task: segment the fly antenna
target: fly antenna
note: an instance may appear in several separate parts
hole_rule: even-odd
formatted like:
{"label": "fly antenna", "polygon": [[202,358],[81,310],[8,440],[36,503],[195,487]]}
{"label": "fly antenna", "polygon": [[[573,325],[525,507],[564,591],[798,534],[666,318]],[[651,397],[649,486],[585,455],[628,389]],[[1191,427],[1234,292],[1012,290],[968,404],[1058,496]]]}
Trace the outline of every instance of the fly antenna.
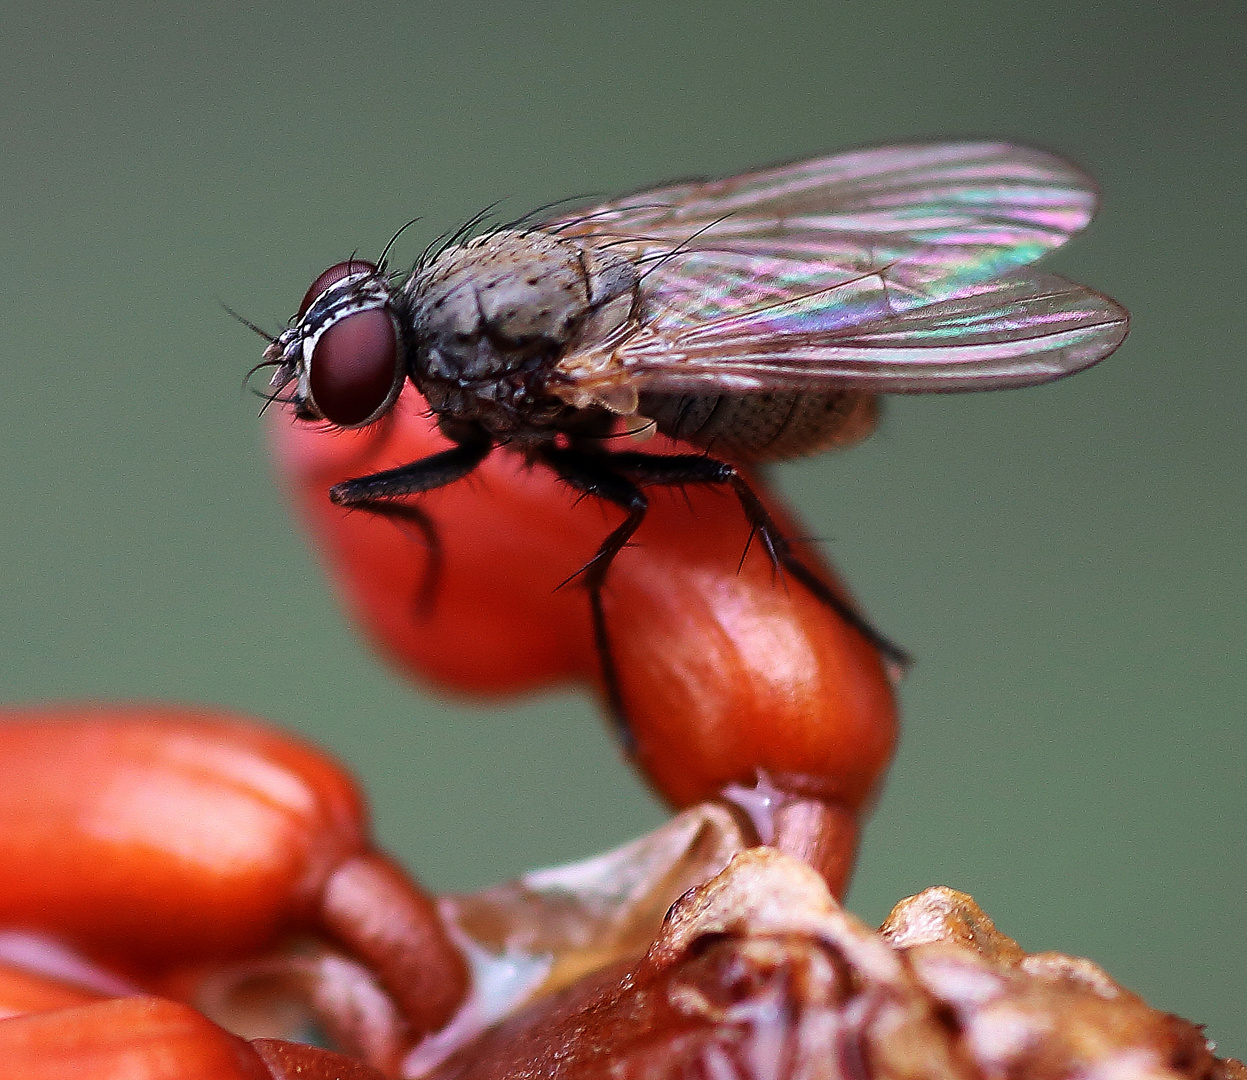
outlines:
{"label": "fly antenna", "polygon": [[218,300],[218,302],[225,312],[271,344],[276,342],[277,338],[265,331],[249,320],[231,308],[222,301]]}

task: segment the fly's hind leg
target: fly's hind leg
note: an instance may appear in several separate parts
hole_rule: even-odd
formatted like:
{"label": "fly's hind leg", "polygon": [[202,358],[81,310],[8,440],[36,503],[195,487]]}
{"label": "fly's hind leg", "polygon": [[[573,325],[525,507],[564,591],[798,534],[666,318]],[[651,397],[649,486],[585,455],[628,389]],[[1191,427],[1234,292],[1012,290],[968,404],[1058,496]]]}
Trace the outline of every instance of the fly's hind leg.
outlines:
{"label": "fly's hind leg", "polygon": [[721,484],[730,486],[738,499],[751,529],[751,539],[756,536],[761,542],[773,565],[801,583],[813,596],[861,634],[878,650],[895,674],[902,672],[913,662],[909,654],[873,627],[866,617],[801,560],[790,542],[777,527],[769,512],[737,468],[728,463],[700,455],[656,455],[639,452],[620,452],[608,455],[607,459],[613,468],[639,485]]}
{"label": "fly's hind leg", "polygon": [[329,490],[329,499],[337,505],[362,510],[400,523],[413,524],[420,531],[429,554],[428,562],[417,596],[417,610],[426,615],[432,611],[442,568],[442,545],[434,522],[421,507],[400,501],[403,497],[438,489],[464,477],[476,468],[493,447],[489,440],[475,440],[457,444],[449,449],[400,467],[339,483]]}
{"label": "fly's hind leg", "polygon": [[539,451],[540,459],[550,466],[561,479],[579,492],[601,498],[622,508],[627,513],[624,521],[609,533],[589,562],[572,577],[583,577],[589,598],[594,639],[610,713],[626,752],[632,756],[637,746],[627,718],[618,670],[614,660],[602,602],[602,590],[609,567],[644,519],[648,509],[648,502],[641,490],[613,468],[613,457],[550,446]]}

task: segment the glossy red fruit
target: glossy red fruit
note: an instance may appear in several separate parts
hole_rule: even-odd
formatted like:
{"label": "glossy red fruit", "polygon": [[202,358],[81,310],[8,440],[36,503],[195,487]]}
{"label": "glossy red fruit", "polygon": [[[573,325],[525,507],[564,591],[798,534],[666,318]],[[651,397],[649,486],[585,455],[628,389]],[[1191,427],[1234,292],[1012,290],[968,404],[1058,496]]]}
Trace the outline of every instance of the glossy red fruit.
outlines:
{"label": "glossy red fruit", "polygon": [[[890,759],[896,736],[896,711],[890,683],[875,649],[797,584],[777,580],[764,553],[754,549],[740,566],[749,531],[735,498],[723,491],[689,487],[684,498],[655,490],[648,519],[611,567],[604,599],[638,764],[661,795],[677,808],[711,796],[726,782],[751,782],[759,769],[792,776],[855,809],[871,795]],[[391,414],[365,431],[343,432],[276,417],[272,429],[279,474],[315,539],[346,608],[385,657],[423,682],[475,697],[510,695],[571,682],[601,688],[586,596],[575,584],[557,588],[587,562],[619,514],[593,499],[580,500],[543,468],[527,468],[516,453],[494,453],[473,476],[417,499],[439,528],[445,560],[432,612],[422,610],[418,601],[430,557],[416,529],[330,504],[326,492],[337,481],[405,463],[446,448],[418,395],[409,386]],[[790,536],[803,534],[768,496],[765,500]],[[688,450],[656,439],[646,449]],[[830,578],[830,571],[809,551],[806,556]]]}
{"label": "glossy red fruit", "polygon": [[467,991],[466,964],[443,930],[432,900],[371,845],[362,797],[349,773],[322,751],[271,728],[202,710],[170,707],[65,705],[0,711],[0,922],[6,928],[47,933],[125,971],[149,974],[194,961],[218,961],[255,953],[295,930],[333,937],[375,968],[419,1031],[443,1024]]}
{"label": "glossy red fruit", "polygon": [[272,1075],[256,1051],[188,1006],[163,999],[136,997],[0,1020],[0,1071],[7,1080],[113,1080],[272,1080]]}

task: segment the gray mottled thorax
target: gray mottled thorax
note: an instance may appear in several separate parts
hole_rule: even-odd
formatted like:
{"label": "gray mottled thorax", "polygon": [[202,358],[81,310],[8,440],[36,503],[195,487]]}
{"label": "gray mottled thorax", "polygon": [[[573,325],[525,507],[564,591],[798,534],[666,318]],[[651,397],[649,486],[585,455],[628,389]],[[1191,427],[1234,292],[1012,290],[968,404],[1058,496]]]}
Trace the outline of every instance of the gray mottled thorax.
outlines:
{"label": "gray mottled thorax", "polygon": [[637,268],[626,258],[541,232],[506,231],[485,235],[446,250],[404,284],[399,301],[409,309],[412,338],[407,344],[412,361],[412,379],[442,418],[478,423],[498,437],[540,440],[575,423],[577,412],[550,392],[550,381],[559,358],[610,333],[628,318],[638,286]]}

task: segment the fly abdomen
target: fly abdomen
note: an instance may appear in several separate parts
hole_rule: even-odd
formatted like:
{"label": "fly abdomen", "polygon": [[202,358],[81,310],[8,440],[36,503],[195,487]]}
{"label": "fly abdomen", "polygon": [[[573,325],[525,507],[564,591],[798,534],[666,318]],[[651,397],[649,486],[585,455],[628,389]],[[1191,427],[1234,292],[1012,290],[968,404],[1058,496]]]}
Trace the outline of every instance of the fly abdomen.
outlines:
{"label": "fly abdomen", "polygon": [[639,413],[655,422],[659,432],[730,457],[751,461],[784,460],[859,441],[872,431],[878,419],[878,402],[875,396],[852,391],[782,391],[749,394],[687,395],[640,394]]}

